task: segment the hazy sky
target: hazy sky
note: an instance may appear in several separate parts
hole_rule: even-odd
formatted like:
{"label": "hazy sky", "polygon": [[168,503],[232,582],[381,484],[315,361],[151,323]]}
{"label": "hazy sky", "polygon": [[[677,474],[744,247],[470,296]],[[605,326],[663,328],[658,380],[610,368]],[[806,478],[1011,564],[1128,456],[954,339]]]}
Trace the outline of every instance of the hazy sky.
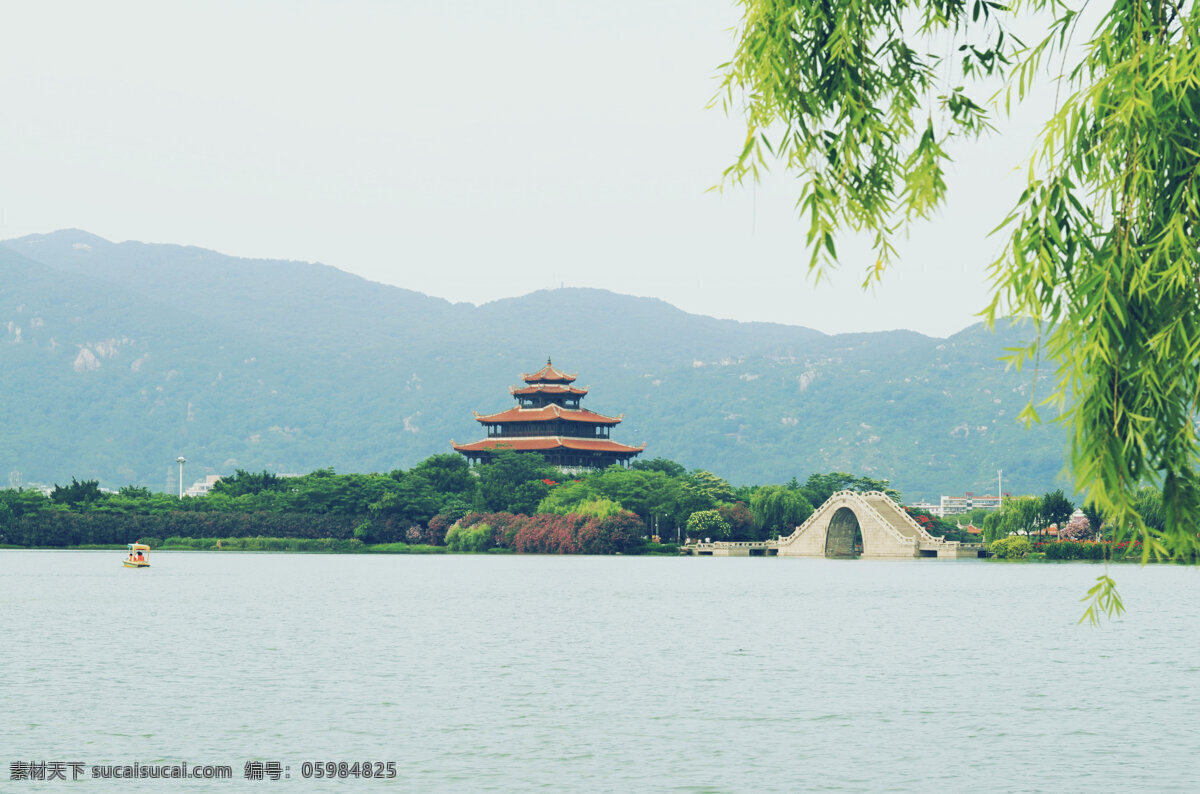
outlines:
{"label": "hazy sky", "polygon": [[77,226],[110,239],[191,244],[243,256],[319,261],[380,281],[459,301],[482,302],[566,284],[661,298],[688,311],[726,318],[799,324],[830,332],[908,328],[943,336],[967,326],[988,298],[985,266],[999,253],[999,240],[984,237],[1004,215],[1021,187],[1010,171],[1028,151],[1030,129],[1015,124],[989,141],[956,149],[950,206],[902,246],[902,262],[874,295],[857,288],[868,257],[865,246],[843,243],[843,273],[817,287],[804,271],[803,225],[794,218],[795,182],[779,173],[757,187],[707,194],[741,146],[745,128],[705,106],[716,87],[716,66],[730,57],[738,10],[730,0],[430,2],[109,2],[7,4],[0,33],[0,238]]}

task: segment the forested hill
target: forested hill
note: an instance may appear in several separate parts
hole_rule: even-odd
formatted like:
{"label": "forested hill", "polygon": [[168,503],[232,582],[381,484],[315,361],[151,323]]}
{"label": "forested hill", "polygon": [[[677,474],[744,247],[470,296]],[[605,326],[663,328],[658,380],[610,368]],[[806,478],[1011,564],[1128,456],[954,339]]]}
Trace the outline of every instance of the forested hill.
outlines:
{"label": "forested hill", "polygon": [[0,243],[0,480],[55,482],[95,477],[110,488],[130,483],[173,488],[172,463],[180,453],[189,459],[186,481],[239,468],[300,473],[327,466],[343,471],[389,471],[482,435],[471,411],[492,412],[513,405],[507,388],[550,356],[592,389],[585,406],[626,417],[613,438],[648,445],[647,453],[708,469],[737,483],[781,482],[817,471],[843,470],[890,479],[909,497],[992,490],[997,468],[1014,491],[1044,491],[1062,468],[1064,434],[1056,426],[1023,430],[1014,420],[1032,385],[1032,374],[1007,372],[997,358],[1021,337],[1015,328],[989,333],[977,325],[945,340],[905,331],[829,336],[803,327],[726,321],[688,314],[660,301],[586,289],[544,291],[475,307],[371,282],[320,264],[240,259],[193,247],[110,242],[74,229]]}

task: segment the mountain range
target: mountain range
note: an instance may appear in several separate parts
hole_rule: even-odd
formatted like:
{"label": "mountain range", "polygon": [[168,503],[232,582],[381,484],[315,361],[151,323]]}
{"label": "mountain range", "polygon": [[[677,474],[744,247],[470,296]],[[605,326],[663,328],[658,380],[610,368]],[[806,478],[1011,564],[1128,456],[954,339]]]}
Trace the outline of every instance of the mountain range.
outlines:
{"label": "mountain range", "polygon": [[323,264],[236,258],[196,247],[108,241],[77,229],[0,241],[0,475],[13,484],[95,478],[108,487],[132,484],[174,490],[176,456],[188,458],[185,482],[242,469],[300,473],[332,465],[338,472],[394,470],[483,435],[471,412],[492,413],[514,405],[507,388],[550,358],[592,388],[583,405],[601,413],[626,415],[613,439],[647,446],[645,457],[668,457],[739,483],[781,482],[836,469],[890,480],[910,499],[995,490],[996,470],[1004,469],[1006,492],[1040,492],[1054,487],[1064,463],[1065,433],[1054,423],[1025,429],[1015,419],[1034,383],[1033,373],[1008,370],[998,357],[1023,339],[1021,327],[972,327],[943,340],[908,331],[829,335],[799,326],[736,322],[689,314],[662,301],[591,289],[546,290],[475,307],[369,281]]}

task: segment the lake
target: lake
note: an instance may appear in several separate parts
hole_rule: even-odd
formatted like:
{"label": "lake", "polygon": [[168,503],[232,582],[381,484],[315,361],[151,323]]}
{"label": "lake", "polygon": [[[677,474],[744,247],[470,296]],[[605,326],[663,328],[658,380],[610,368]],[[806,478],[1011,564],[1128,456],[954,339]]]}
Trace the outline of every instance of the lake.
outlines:
{"label": "lake", "polygon": [[332,788],[378,791],[599,791],[994,790],[1197,790],[1200,741],[1200,570],[1178,567],[1112,567],[1129,613],[1099,628],[1077,625],[1083,595],[1104,567],[1084,564],[1008,564],[980,561],[497,556],[329,555],[159,552],[148,570],[123,569],[121,552],[0,551],[0,749],[7,784],[12,761],[232,765],[234,781],[13,782],[12,791],[223,791],[252,785],[242,779],[246,760],[277,760],[290,767],[290,781],[254,783],[266,790],[328,790],[330,781],[300,779],[303,762],[394,761],[395,779],[349,780]]}

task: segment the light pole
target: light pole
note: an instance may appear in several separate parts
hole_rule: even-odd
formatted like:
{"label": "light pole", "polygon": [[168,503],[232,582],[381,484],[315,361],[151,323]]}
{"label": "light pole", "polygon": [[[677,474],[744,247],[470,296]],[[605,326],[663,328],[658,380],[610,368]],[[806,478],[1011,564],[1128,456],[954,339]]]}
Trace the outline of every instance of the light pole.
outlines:
{"label": "light pole", "polygon": [[185,457],[179,456],[177,460],[179,468],[179,479],[178,483],[179,499],[183,499],[183,465],[187,462]]}
{"label": "light pole", "polygon": [[1002,469],[998,471],[998,507],[1002,508],[1003,501],[1002,480]]}

